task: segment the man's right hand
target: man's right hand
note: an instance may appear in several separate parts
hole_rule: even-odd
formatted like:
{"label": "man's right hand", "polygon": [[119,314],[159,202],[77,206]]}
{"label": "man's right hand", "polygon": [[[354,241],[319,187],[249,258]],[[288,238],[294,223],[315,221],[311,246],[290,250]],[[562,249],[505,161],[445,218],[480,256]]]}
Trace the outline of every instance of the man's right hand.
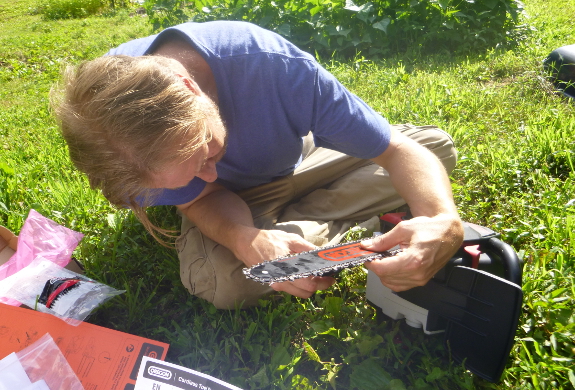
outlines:
{"label": "man's right hand", "polygon": [[[255,228],[246,228],[238,245],[235,255],[249,267],[256,265],[267,260],[272,260],[279,257],[311,250],[316,249],[316,247],[298,235],[291,233],[287,233],[280,230],[262,230]],[[314,294],[317,290],[325,290],[335,283],[335,279],[331,277],[310,277],[300,279],[290,282],[275,283],[270,286],[277,291],[283,291],[289,294],[302,298],[308,298]]]}
{"label": "man's right hand", "polygon": [[[197,225],[204,234],[232,251],[237,258],[249,267],[256,265],[264,261],[295,253],[312,250],[316,247],[298,235],[277,230],[262,230],[254,227],[251,212],[245,203],[239,196],[215,183],[207,183],[206,187],[196,199],[178,207],[189,219]],[[290,282],[275,283],[270,286],[277,291],[283,291],[301,298],[308,298],[317,291],[326,289],[335,283],[335,279],[330,277],[309,277]]]}

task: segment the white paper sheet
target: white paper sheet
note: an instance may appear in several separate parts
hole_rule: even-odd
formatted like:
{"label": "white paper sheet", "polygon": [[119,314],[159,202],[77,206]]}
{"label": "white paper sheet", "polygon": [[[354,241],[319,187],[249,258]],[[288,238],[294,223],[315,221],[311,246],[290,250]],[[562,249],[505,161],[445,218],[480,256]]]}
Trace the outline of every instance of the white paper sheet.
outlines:
{"label": "white paper sheet", "polygon": [[15,353],[11,353],[0,361],[0,390],[7,390],[24,389],[32,384],[18,358]]}
{"label": "white paper sheet", "polygon": [[150,358],[145,356],[142,360],[136,383],[134,390],[234,390],[240,390],[242,389],[215,378],[187,368],[159,360]]}
{"label": "white paper sheet", "polygon": [[47,385],[45,381],[44,380],[40,380],[27,387],[21,390],[51,390]]}

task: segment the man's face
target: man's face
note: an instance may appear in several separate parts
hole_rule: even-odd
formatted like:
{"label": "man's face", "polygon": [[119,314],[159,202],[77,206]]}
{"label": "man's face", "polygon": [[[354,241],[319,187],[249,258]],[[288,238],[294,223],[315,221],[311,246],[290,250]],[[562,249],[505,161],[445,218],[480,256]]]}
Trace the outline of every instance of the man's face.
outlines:
{"label": "man's face", "polygon": [[152,174],[152,183],[150,188],[164,188],[173,189],[185,187],[195,176],[207,182],[214,182],[217,178],[216,164],[225,154],[227,143],[227,132],[212,101],[205,102],[213,106],[207,108],[208,116],[208,120],[207,125],[210,129],[212,133],[212,139],[208,143],[203,145],[189,158],[182,162],[172,164],[158,172]]}

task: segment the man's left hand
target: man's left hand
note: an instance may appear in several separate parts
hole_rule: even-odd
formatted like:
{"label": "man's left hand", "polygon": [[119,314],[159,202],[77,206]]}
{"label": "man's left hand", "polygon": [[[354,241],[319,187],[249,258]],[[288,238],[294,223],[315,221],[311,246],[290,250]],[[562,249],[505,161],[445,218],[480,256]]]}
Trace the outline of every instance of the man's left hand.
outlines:
{"label": "man's left hand", "polygon": [[444,266],[460,246],[463,240],[463,227],[460,219],[450,214],[442,214],[432,217],[417,217],[401,222],[389,232],[380,236],[362,242],[362,247],[366,249],[379,252],[387,250],[399,245],[402,250],[398,255],[366,263],[366,268],[374,272],[380,279],[383,284],[394,291],[403,291],[418,286],[423,286]]}

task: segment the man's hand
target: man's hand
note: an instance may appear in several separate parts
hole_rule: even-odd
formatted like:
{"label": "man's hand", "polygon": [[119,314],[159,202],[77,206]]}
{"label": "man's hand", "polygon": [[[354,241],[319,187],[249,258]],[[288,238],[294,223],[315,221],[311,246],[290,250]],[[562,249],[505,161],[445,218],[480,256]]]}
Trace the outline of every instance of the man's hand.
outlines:
{"label": "man's hand", "polygon": [[401,222],[391,231],[364,244],[365,249],[377,251],[387,250],[399,244],[403,252],[393,257],[371,262],[365,266],[378,275],[383,284],[395,291],[402,291],[414,287],[424,285],[438,270],[442,268],[461,245],[463,238],[463,227],[454,203],[450,182],[445,169],[437,157],[424,147],[397,131],[393,131],[391,140],[387,150],[377,157],[373,161],[388,171],[390,178],[399,195],[405,200],[415,218]]}
{"label": "man's hand", "polygon": [[394,291],[403,291],[413,287],[425,285],[448,261],[460,246],[463,240],[463,228],[459,218],[450,214],[441,214],[434,217],[418,217],[405,221],[400,222],[396,227],[386,234],[362,242],[362,248],[378,252],[388,250],[397,245],[401,247],[403,251],[395,256],[366,263],[366,267],[377,275],[383,284]]}
{"label": "man's hand", "polygon": [[[242,241],[246,244],[239,247],[236,256],[248,266],[252,266],[267,260],[272,260],[279,257],[311,250],[316,249],[316,247],[296,234],[288,233],[278,230],[262,230],[254,228],[252,229],[245,229]],[[335,279],[330,277],[308,277],[289,282],[275,283],[270,286],[277,291],[282,291],[301,298],[308,298],[317,291],[326,289],[335,283]]]}
{"label": "man's hand", "polygon": [[[203,233],[231,250],[237,258],[249,267],[260,263],[264,261],[295,253],[312,250],[316,247],[298,235],[277,230],[262,230],[254,227],[250,210],[242,199],[234,193],[225,189],[216,183],[208,183],[202,193],[193,201],[187,204],[178,206],[182,213],[198,226]],[[335,283],[335,279],[330,277],[309,277],[292,282],[274,283],[271,287],[277,291],[283,291],[301,298],[308,298],[317,291],[326,289]]]}

